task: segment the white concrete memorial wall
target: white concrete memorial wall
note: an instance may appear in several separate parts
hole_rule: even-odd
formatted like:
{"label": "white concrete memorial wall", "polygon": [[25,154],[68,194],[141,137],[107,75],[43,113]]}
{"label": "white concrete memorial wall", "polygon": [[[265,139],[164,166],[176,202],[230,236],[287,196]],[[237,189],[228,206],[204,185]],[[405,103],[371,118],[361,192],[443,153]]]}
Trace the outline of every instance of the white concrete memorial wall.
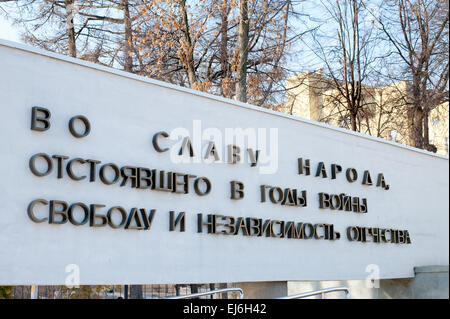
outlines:
{"label": "white concrete memorial wall", "polygon": [[0,40],[0,101],[2,118],[0,133],[0,284],[120,284],[311,280],[356,280],[370,277],[389,278],[413,277],[414,266],[449,265],[449,199],[448,158],[383,140],[160,82],[10,42]]}

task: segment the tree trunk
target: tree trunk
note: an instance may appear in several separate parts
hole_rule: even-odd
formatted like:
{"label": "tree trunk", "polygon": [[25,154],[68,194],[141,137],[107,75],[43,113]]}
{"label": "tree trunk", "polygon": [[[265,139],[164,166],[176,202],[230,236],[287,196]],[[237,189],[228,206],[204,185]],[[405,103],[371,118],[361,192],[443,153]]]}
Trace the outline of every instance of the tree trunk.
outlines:
{"label": "tree trunk", "polygon": [[124,70],[130,72],[132,72],[133,65],[132,54],[132,31],[130,14],[129,7],[129,1],[127,0],[123,0],[122,3],[123,11],[124,15],[125,47],[124,53],[125,55],[125,61]]}
{"label": "tree trunk", "polygon": [[71,57],[75,57],[77,56],[76,45],[75,33],[73,21],[74,19],[74,1],[72,0],[65,0],[64,3],[65,3],[66,15],[66,28],[68,39],[68,52]]}
{"label": "tree trunk", "polygon": [[242,102],[247,102],[247,67],[248,53],[249,31],[248,6],[247,0],[240,0],[240,11],[239,34],[238,40],[239,52],[239,60],[237,72],[237,79],[235,91],[235,99]]}
{"label": "tree trunk", "polygon": [[424,149],[423,138],[423,111],[422,102],[423,102],[421,94],[420,75],[413,73],[413,78],[412,82],[413,86],[412,91],[413,89],[413,103],[410,118],[410,135],[411,145],[417,148]]}
{"label": "tree trunk", "polygon": [[423,149],[424,146],[423,141],[424,143],[423,134],[423,122],[424,118],[422,109],[419,107],[415,107],[411,110],[410,115],[410,142],[411,146],[413,146],[417,148]]}
{"label": "tree trunk", "polygon": [[223,79],[227,79],[229,75],[228,56],[228,21],[229,11],[228,0],[223,0],[222,4],[221,19],[221,29],[220,52],[220,59],[222,75],[221,88],[221,95],[225,95],[224,85],[227,85],[223,81]]}
{"label": "tree trunk", "polygon": [[181,12],[183,16],[184,32],[186,44],[187,45],[186,52],[186,63],[185,68],[187,72],[189,83],[191,88],[195,88],[195,85],[197,81],[195,72],[193,52],[194,50],[192,41],[190,36],[188,16],[187,14],[186,1],[184,0],[180,0],[180,6]]}
{"label": "tree trunk", "polygon": [[351,126],[352,130],[356,132],[357,130],[358,132],[357,125],[357,113],[353,112],[351,112]]}

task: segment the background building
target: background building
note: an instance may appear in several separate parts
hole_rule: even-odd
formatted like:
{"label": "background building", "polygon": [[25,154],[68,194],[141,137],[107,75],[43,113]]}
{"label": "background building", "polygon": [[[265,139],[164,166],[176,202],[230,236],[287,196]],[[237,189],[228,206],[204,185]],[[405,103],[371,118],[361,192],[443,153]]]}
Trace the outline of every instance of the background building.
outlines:
{"label": "background building", "polygon": [[450,103],[446,102],[441,104],[430,112],[429,121],[429,133],[430,143],[436,146],[437,150],[437,153],[449,156],[449,104]]}
{"label": "background building", "polygon": [[[413,145],[410,121],[410,107],[412,99],[411,85],[406,80],[386,86],[380,87],[362,86],[362,107],[357,118],[358,128],[361,133],[383,138],[406,145]],[[280,111],[311,120],[323,122],[332,125],[350,129],[350,117],[342,93],[337,89],[338,85],[332,80],[324,76],[321,69],[314,72],[306,72],[287,79],[287,99],[286,104]],[[448,142],[449,138],[449,116],[448,101],[432,109],[428,117],[429,145],[426,149],[448,156],[449,152]]]}

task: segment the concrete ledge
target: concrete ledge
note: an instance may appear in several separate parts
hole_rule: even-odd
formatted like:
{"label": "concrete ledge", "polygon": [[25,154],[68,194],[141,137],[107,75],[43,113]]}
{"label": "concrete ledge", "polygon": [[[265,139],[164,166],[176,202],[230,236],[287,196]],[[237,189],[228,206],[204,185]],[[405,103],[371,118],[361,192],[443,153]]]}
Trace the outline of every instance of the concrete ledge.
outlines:
{"label": "concrete ledge", "polygon": [[415,274],[422,273],[448,273],[449,271],[449,266],[422,266],[418,267],[414,267],[414,272]]}

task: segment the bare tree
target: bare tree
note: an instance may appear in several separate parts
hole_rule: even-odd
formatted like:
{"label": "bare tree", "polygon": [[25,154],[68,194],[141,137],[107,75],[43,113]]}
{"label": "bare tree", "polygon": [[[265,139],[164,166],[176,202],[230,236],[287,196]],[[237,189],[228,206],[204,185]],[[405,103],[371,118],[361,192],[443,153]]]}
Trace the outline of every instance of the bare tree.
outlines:
{"label": "bare tree", "polygon": [[[44,0],[19,0],[15,1],[1,1],[6,4],[2,5],[3,11],[9,19],[11,17],[16,24],[21,24],[25,30],[23,37],[25,41],[48,50],[64,53],[73,57],[77,57],[77,52],[76,39],[78,35],[77,30],[75,30],[74,16],[76,11],[77,0],[44,1]],[[53,28],[53,32],[48,31]]]}
{"label": "bare tree", "polygon": [[290,0],[277,1],[267,0],[248,0],[240,2],[233,0],[214,1],[210,0],[195,1],[167,0],[154,0],[144,3],[144,16],[135,41],[138,48],[141,68],[137,73],[141,74],[231,98],[248,101],[254,104],[267,107],[277,103],[276,99],[280,100],[285,91],[283,85],[288,69],[284,63],[290,46],[302,36],[301,32],[291,29],[292,21],[297,18],[294,8]]}
{"label": "bare tree", "polygon": [[[327,23],[323,25],[324,30],[313,33],[314,53],[323,63],[325,67],[323,74],[314,82],[315,90],[319,91],[327,101],[328,105],[335,105],[334,109],[327,114],[328,117],[340,117],[341,126],[348,126],[354,131],[360,131],[363,118],[374,115],[368,108],[373,102],[364,91],[370,90],[370,85],[364,83],[369,81],[369,73],[376,59],[373,50],[376,38],[373,34],[371,28],[364,25],[362,17],[364,9],[364,4],[362,0],[331,0],[321,2],[327,13]],[[330,21],[333,21],[334,31],[330,27]]]}
{"label": "bare tree", "polygon": [[1,7],[14,22],[23,26],[25,42],[46,49],[158,79],[266,107],[283,104],[286,89],[284,84],[290,70],[286,65],[287,57],[293,46],[303,35],[296,27],[296,22],[301,15],[296,12],[294,3],[299,1],[285,0],[219,0],[100,0],[19,0],[15,1],[2,1]]}
{"label": "bare tree", "polygon": [[25,42],[49,50],[107,65],[116,66],[121,65],[125,71],[132,71],[133,63],[132,56],[134,52],[132,23],[140,17],[137,6],[137,0],[106,0],[98,1],[88,0],[84,1],[76,0],[19,0],[2,5],[3,12],[24,30],[22,36]]}
{"label": "bare tree", "polygon": [[449,0],[435,0],[431,1],[419,0],[395,0],[386,2],[386,13],[379,19],[379,23],[397,59],[396,63],[401,66],[395,74],[391,73],[390,77],[394,80],[405,77],[411,84],[410,91],[404,93],[408,102],[408,117],[410,132],[410,144],[416,147],[430,149],[434,148],[429,144],[428,129],[428,116],[431,110],[444,101],[448,101],[448,89],[449,67],[448,55],[449,45],[448,39],[449,17]]}

